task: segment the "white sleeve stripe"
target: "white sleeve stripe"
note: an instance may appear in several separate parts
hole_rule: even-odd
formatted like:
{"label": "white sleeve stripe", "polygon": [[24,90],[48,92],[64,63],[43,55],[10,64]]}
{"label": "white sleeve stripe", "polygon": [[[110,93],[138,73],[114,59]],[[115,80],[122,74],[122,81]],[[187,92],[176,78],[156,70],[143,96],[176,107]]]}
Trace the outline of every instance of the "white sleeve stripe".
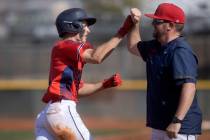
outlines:
{"label": "white sleeve stripe", "polygon": [[77,57],[78,61],[80,57],[80,49],[85,45],[82,43],[77,50]]}

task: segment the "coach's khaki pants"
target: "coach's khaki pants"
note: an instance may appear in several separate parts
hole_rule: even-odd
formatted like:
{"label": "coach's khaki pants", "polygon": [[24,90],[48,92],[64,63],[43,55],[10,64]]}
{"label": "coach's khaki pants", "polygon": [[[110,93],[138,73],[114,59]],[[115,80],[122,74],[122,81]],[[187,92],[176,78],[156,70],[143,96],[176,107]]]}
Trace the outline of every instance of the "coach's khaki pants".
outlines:
{"label": "coach's khaki pants", "polygon": [[173,138],[171,139],[168,137],[166,132],[161,130],[153,129],[152,128],[152,133],[151,140],[197,140],[198,135],[197,137],[197,135],[192,135],[178,134],[177,138]]}

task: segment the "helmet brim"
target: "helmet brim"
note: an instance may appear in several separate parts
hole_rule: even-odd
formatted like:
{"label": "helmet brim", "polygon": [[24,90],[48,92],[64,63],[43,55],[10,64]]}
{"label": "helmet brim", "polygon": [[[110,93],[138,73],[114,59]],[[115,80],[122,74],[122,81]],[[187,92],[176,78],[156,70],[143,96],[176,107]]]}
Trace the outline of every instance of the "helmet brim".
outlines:
{"label": "helmet brim", "polygon": [[145,16],[153,19],[165,20],[169,21],[180,24],[184,24],[184,20],[183,22],[176,22],[172,20],[174,19],[169,19],[171,18],[157,16],[153,14],[145,14]]}
{"label": "helmet brim", "polygon": [[89,26],[90,26],[96,23],[96,18],[92,17],[86,17],[78,20],[82,21],[86,21],[88,25]]}

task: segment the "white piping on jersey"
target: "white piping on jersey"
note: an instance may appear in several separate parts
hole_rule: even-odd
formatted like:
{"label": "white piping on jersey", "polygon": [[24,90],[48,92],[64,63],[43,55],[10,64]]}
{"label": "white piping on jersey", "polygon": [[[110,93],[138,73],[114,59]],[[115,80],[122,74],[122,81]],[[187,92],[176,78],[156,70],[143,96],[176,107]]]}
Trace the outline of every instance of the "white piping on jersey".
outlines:
{"label": "white piping on jersey", "polygon": [[84,45],[84,44],[83,42],[77,50],[78,54],[77,52],[77,58],[79,61],[80,55],[80,50]]}

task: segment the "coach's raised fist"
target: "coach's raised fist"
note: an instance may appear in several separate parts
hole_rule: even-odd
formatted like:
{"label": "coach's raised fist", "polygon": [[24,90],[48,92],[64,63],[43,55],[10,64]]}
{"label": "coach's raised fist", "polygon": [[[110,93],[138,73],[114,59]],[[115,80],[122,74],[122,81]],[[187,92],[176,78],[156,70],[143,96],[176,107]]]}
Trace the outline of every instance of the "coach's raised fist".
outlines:
{"label": "coach's raised fist", "polygon": [[109,78],[104,80],[103,83],[103,88],[108,88],[115,87],[121,85],[122,82],[121,77],[119,73],[117,73],[115,74]]}
{"label": "coach's raised fist", "polygon": [[132,21],[135,23],[139,22],[142,15],[141,11],[137,8],[133,8],[130,10]]}

